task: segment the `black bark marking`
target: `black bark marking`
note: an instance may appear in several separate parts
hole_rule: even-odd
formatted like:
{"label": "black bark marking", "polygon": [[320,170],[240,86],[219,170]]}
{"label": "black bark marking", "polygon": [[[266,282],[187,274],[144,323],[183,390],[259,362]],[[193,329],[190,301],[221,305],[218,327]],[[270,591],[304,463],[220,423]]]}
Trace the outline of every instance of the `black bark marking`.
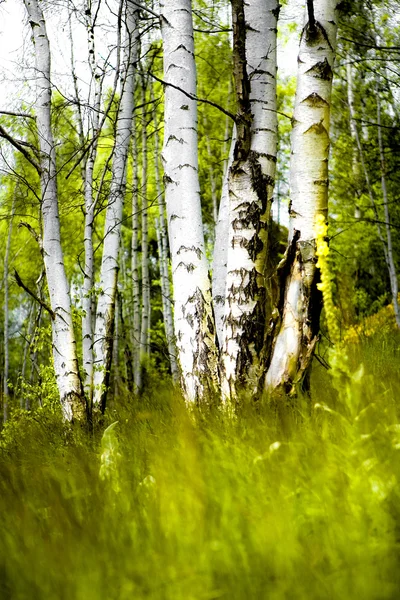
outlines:
{"label": "black bark marking", "polygon": [[331,67],[326,57],[325,57],[323,61],[318,62],[312,66],[309,70],[306,71],[306,74],[314,77],[320,79],[327,81],[331,81],[333,77],[333,72]]}
{"label": "black bark marking", "polygon": [[312,107],[318,108],[322,108],[330,105],[323,98],[316,93],[314,92],[301,101],[301,104],[305,104]]}
{"label": "black bark marking", "polygon": [[271,14],[277,19],[278,19],[280,11],[281,6],[278,1],[276,8],[272,9]]}
{"label": "black bark marking", "polygon": [[178,251],[177,250],[177,255],[180,255],[182,251],[183,252],[194,252],[199,260],[200,260],[202,256],[202,252],[201,249],[194,246],[188,247],[181,245]]}
{"label": "black bark marking", "polygon": [[188,168],[193,169],[196,173],[197,171],[196,167],[194,167],[194,166],[187,163],[186,163],[182,165],[179,165],[179,170],[182,170],[184,168]]}
{"label": "black bark marking", "polygon": [[194,371],[200,381],[200,385],[205,389],[197,391],[197,403],[211,402],[217,393],[216,387],[219,376],[217,362],[215,332],[213,321],[213,317],[212,307],[208,305],[200,289],[198,288],[189,300],[195,312],[196,318],[196,323],[205,324],[204,330],[201,329],[202,325],[196,332],[196,338],[198,342],[198,350],[194,354]]}
{"label": "black bark marking", "polygon": [[170,135],[167,141],[167,145],[170,141],[176,141],[181,144],[184,144],[185,142],[183,138],[178,138],[174,135]]}
{"label": "black bark marking", "polygon": [[244,203],[240,206],[243,206],[243,210],[239,210],[238,217],[232,221],[232,226],[235,231],[254,228],[256,231],[260,231],[260,229],[265,228],[265,224],[259,219],[265,212],[264,207],[260,207],[257,202],[252,202],[250,203]]}
{"label": "black bark marking", "polygon": [[328,133],[321,120],[321,122],[315,123],[308,128],[304,133],[307,134],[312,133],[318,135],[324,134],[328,136]]}
{"label": "black bark marking", "polygon": [[188,273],[190,273],[194,271],[196,267],[195,266],[195,265],[191,263],[187,263],[187,264],[182,261],[177,265],[177,269],[180,267],[182,267],[186,269]]}

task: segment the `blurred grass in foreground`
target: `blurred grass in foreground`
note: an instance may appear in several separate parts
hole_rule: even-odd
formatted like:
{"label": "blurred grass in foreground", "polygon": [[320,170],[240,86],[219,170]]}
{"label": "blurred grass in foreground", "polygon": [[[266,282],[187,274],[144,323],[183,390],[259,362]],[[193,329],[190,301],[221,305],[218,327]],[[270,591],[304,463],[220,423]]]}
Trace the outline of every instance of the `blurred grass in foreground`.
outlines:
{"label": "blurred grass in foreground", "polygon": [[308,399],[260,405],[244,402],[235,421],[217,411],[190,416],[180,400],[167,390],[108,412],[106,424],[120,421],[106,433],[101,446],[101,432],[90,439],[82,430],[67,431],[48,408],[17,416],[7,424],[0,441],[0,599],[5,600],[126,600],[134,598],[179,600],[216,599],[374,599],[397,598],[400,590],[400,419],[399,413],[400,369],[400,334],[378,335],[348,349],[352,368],[363,362],[365,374],[355,388],[358,409],[352,414],[339,403],[327,372],[315,363],[312,381],[312,403],[322,407],[310,411]]}

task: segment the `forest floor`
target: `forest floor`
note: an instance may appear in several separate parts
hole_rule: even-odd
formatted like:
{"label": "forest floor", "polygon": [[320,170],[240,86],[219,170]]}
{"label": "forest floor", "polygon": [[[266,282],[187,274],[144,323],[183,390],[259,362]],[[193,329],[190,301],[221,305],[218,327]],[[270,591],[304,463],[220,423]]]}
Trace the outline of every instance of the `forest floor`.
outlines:
{"label": "forest floor", "polygon": [[235,420],[217,411],[189,414],[181,400],[167,390],[154,392],[139,401],[108,409],[107,424],[119,421],[102,435],[90,436],[78,428],[67,430],[49,408],[18,415],[7,424],[0,439],[0,599],[5,600],[115,600],[150,599],[156,600],[269,599],[375,599],[398,598],[400,584],[400,334],[377,334],[348,348],[353,377],[345,396],[333,388],[329,372],[316,362],[312,379],[312,399],[259,404],[244,400]]}

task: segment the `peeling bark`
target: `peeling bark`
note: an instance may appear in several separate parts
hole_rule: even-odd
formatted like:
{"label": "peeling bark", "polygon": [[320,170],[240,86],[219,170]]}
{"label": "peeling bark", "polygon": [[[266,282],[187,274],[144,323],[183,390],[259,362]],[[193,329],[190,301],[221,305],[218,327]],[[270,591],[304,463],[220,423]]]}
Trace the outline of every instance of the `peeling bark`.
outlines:
{"label": "peeling bark", "polygon": [[268,228],[275,179],[277,144],[276,87],[276,32],[279,3],[275,0],[246,2],[242,0],[232,0],[234,78],[238,110],[236,121],[237,136],[233,159],[228,175],[229,201],[229,224],[227,254],[227,272],[225,286],[225,308],[222,339],[222,394],[225,399],[233,399],[242,388],[254,394],[258,394],[265,368],[265,361],[268,350],[268,323],[272,311],[271,274],[267,272]]}
{"label": "peeling bark", "polygon": [[321,0],[314,2],[314,16],[313,23],[307,21],[301,35],[298,63],[298,77],[293,121],[290,175],[291,200],[290,205],[290,228],[289,235],[291,251],[286,258],[287,277],[284,286],[284,298],[279,308],[280,320],[265,383],[269,392],[280,389],[288,393],[294,392],[308,369],[318,334],[321,299],[316,287],[318,277],[314,228],[317,215],[327,216],[329,137],[332,72],[335,54],[337,23],[336,1]]}

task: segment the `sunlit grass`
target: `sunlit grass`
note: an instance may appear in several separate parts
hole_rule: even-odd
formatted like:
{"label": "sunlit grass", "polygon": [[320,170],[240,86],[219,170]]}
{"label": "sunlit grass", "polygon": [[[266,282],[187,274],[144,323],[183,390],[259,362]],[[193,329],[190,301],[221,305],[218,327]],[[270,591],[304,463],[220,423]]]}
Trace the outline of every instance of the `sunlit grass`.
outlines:
{"label": "sunlit grass", "polygon": [[89,438],[83,430],[65,431],[51,411],[42,410],[5,428],[0,456],[0,599],[130,600],[134,598],[171,599],[253,598],[258,599],[348,598],[373,599],[397,598],[400,584],[399,554],[400,532],[400,420],[398,413],[400,358],[400,336],[375,336],[349,351],[352,370],[362,361],[365,375],[355,388],[357,411],[352,414],[338,401],[326,371],[316,364],[312,381],[312,403],[327,406],[311,410],[307,398],[265,406],[246,403],[235,421],[219,413],[189,415],[180,399],[167,390],[108,412],[108,424],[119,421],[101,443],[101,432]]}

